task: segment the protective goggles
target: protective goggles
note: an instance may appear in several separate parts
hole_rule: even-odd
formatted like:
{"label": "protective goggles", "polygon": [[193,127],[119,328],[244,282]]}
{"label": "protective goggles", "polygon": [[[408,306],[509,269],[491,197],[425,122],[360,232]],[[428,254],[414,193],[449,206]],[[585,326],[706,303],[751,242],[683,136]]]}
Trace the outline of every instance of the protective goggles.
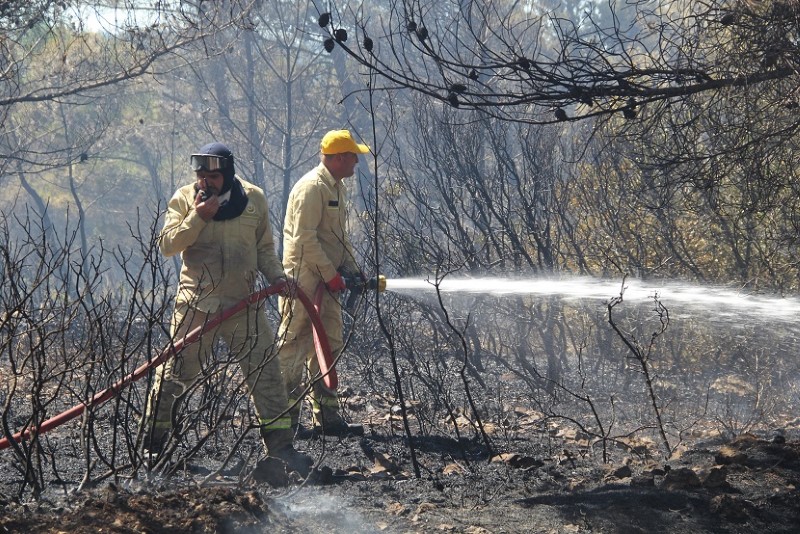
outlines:
{"label": "protective goggles", "polygon": [[228,159],[217,155],[199,154],[193,154],[190,159],[192,169],[196,172],[203,171],[212,172],[221,171],[229,166]]}

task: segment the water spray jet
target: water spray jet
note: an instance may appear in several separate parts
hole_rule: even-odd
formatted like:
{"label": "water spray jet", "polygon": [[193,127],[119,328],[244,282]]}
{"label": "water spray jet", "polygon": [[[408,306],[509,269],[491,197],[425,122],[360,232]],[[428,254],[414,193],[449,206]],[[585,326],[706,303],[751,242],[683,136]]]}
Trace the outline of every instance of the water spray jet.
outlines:
{"label": "water spray jet", "polygon": [[429,279],[413,278],[386,279],[386,291],[411,296],[436,292],[459,295],[476,294],[499,296],[526,296],[553,297],[567,301],[607,301],[624,293],[624,301],[633,304],[649,303],[656,297],[666,304],[685,310],[698,311],[738,320],[745,316],[768,318],[795,324],[800,314],[800,297],[785,297],[717,286],[701,286],[668,281],[646,281],[638,279],[627,279],[624,284],[619,280],[586,277],[518,279],[489,277],[477,278],[454,278],[446,277],[435,282]]}

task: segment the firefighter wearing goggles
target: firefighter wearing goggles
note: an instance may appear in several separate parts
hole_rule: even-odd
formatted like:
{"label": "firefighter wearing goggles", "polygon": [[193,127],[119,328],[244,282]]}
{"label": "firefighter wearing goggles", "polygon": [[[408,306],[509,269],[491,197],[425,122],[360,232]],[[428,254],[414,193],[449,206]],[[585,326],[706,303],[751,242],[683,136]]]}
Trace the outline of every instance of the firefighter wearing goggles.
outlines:
{"label": "firefighter wearing goggles", "polygon": [[[210,143],[189,157],[195,181],[178,189],[169,202],[163,230],[159,237],[159,248],[166,257],[181,254],[182,263],[170,334],[177,339],[263,286],[265,280],[273,284],[285,278],[281,263],[276,255],[267,201],[263,190],[235,175],[233,153],[222,143]],[[285,415],[287,396],[276,353],[273,331],[262,308],[252,305],[212,330],[157,369],[146,412],[147,431],[145,447],[153,453],[161,453],[176,430],[176,401],[199,380],[221,375],[219,367],[221,360],[238,363],[253,401],[261,435],[270,457],[282,460],[292,469],[306,476],[313,463],[312,458],[294,450],[290,416]],[[231,355],[223,357],[215,354],[218,339],[223,341]]]}

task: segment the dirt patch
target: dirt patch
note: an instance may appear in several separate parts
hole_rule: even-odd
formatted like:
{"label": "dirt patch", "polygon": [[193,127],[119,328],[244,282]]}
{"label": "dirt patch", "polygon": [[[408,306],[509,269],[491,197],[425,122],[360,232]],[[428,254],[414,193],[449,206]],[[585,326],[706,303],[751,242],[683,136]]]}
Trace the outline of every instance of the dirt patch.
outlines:
{"label": "dirt patch", "polygon": [[442,440],[416,444],[420,476],[408,471],[407,449],[394,449],[377,434],[359,438],[313,438],[299,442],[299,447],[316,454],[320,467],[307,482],[295,480],[286,487],[275,487],[228,473],[200,486],[196,482],[207,479],[208,469],[202,465],[188,466],[176,476],[159,483],[112,483],[59,500],[43,500],[34,505],[3,503],[0,532],[91,533],[265,532],[348,533],[464,532],[468,533],[583,532],[796,532],[800,519],[800,442],[745,436],[725,444],[687,449],[678,457],[663,463],[629,457],[619,465],[599,465],[596,461],[570,454],[548,455],[521,441],[515,452],[481,459],[479,444]]}

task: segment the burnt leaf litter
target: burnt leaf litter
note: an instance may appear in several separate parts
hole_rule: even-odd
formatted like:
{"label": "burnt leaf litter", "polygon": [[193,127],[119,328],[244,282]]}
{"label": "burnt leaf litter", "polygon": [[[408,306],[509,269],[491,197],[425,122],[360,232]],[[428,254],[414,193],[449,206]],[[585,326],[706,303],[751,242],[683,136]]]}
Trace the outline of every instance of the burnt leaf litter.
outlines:
{"label": "burnt leaf litter", "polygon": [[36,500],[21,502],[8,496],[20,474],[8,466],[12,455],[3,450],[0,480],[0,532],[63,533],[252,533],[261,532],[346,533],[422,533],[427,532],[504,533],[540,532],[547,533],[631,532],[659,533],[738,532],[796,532],[800,521],[800,457],[800,419],[771,435],[744,434],[734,439],[708,437],[680,447],[665,461],[630,443],[616,451],[611,462],[603,463],[588,440],[567,428],[551,429],[544,437],[533,423],[516,427],[512,433],[490,425],[486,428],[495,450],[489,455],[483,440],[434,436],[413,438],[419,472],[417,476],[396,417],[368,421],[366,435],[336,438],[306,433],[298,438],[297,447],[315,456],[316,468],[306,481],[292,473],[283,480],[263,481],[243,461],[220,469],[217,459],[200,457],[177,468],[170,476],[116,477],[76,492],[74,481],[81,479],[81,457],[75,457],[74,473],[60,472],[61,480],[74,483],[54,486]]}

